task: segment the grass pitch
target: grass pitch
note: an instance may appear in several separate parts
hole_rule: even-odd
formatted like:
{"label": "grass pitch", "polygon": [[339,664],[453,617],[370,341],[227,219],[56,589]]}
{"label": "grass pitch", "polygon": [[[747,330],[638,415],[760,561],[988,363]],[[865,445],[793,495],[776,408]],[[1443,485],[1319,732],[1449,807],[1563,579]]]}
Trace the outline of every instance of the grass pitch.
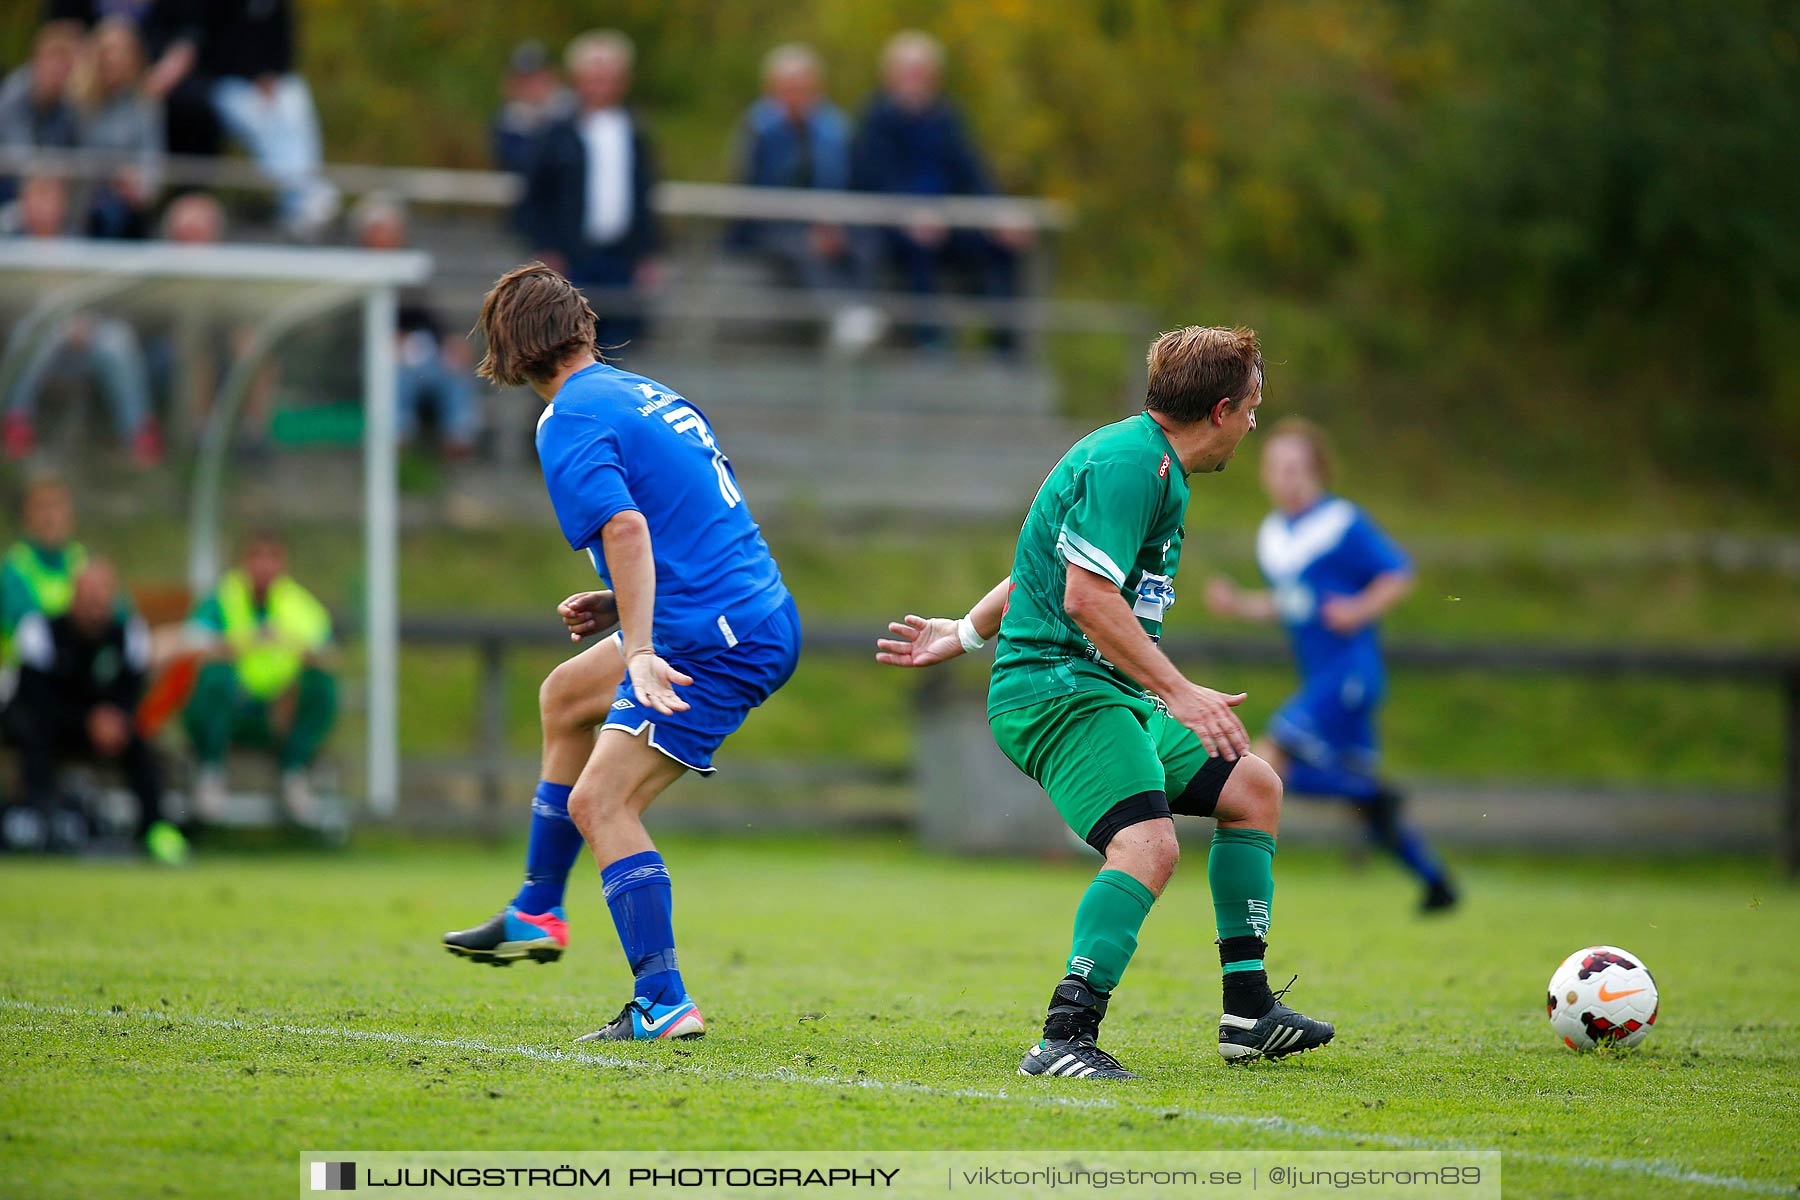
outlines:
{"label": "grass pitch", "polygon": [[[954,861],[916,854],[897,839],[668,841],[684,972],[710,1023],[706,1041],[587,1053],[569,1042],[616,1013],[628,983],[593,872],[581,869],[570,896],[574,949],[555,966],[475,967],[439,949],[438,933],[482,919],[512,892],[519,853],[439,844],[363,848],[341,855],[217,853],[178,873],[122,863],[7,861],[0,873],[0,1174],[10,1195],[285,1195],[301,1149],[1040,1148],[1116,1149],[1474,1147],[1502,1149],[1508,1195],[1606,1197],[1794,1194],[1800,1169],[1800,894],[1759,863],[1487,858],[1463,864],[1468,904],[1443,921],[1413,917],[1411,884],[1378,863],[1361,870],[1333,853],[1285,851],[1279,859],[1271,974],[1301,976],[1290,999],[1340,1028],[1333,1046],[1284,1061],[1226,1068],[1214,1050],[1219,997],[1201,824],[1190,825],[1190,858],[1153,914],[1106,1026],[1105,1044],[1146,1080],[1106,1085],[1015,1076],[1065,956],[1068,925],[1090,864]],[[1662,991],[1658,1029],[1639,1052],[1575,1056],[1552,1038],[1541,1010],[1545,979],[1564,954],[1588,942],[1617,943],[1645,957]]]}

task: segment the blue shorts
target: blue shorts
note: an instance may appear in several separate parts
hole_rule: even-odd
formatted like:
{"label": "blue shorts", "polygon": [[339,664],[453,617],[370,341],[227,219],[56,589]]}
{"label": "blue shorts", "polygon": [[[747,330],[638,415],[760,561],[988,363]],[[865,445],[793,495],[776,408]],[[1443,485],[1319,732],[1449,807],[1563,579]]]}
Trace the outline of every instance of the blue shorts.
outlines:
{"label": "blue shorts", "polygon": [[665,715],[640,703],[627,672],[616,693],[612,709],[601,728],[620,729],[634,735],[648,727],[650,744],[669,758],[701,774],[713,774],[712,757],[725,738],[740,727],[749,713],[788,681],[797,666],[802,635],[795,603],[791,597],[729,649],[690,662],[679,655],[667,656],[672,666],[693,678],[693,684],[675,687],[676,694],[690,706],[686,711]]}
{"label": "blue shorts", "polygon": [[1290,758],[1318,769],[1373,773],[1379,757],[1374,718],[1383,696],[1384,681],[1378,674],[1332,672],[1306,680],[1301,689],[1279,708],[1270,721],[1269,734]]}

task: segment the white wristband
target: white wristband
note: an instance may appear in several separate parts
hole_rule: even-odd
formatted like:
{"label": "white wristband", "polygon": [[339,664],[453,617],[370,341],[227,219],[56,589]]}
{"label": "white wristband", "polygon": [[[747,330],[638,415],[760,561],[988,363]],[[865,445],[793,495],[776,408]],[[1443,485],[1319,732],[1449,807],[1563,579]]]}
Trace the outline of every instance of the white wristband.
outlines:
{"label": "white wristband", "polygon": [[985,643],[986,639],[979,635],[970,617],[964,616],[957,621],[957,633],[961,644],[965,652],[973,652],[981,648]]}

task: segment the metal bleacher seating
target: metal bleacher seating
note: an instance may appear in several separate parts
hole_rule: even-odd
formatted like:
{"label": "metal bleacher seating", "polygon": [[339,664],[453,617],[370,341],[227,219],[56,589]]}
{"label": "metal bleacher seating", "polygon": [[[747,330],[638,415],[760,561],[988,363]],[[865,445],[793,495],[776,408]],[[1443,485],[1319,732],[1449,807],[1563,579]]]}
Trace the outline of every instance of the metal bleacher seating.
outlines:
{"label": "metal bleacher seating", "polygon": [[[663,279],[649,293],[591,297],[599,309],[642,304],[650,318],[644,335],[626,351],[629,364],[688,394],[706,410],[765,508],[791,502],[829,513],[879,512],[979,518],[1015,514],[1072,434],[1050,348],[1059,337],[1105,338],[1116,369],[1105,386],[1122,407],[1136,392],[1149,319],[1132,306],[1052,298],[1050,279],[1053,237],[1068,221],[1060,205],[1040,200],[1000,197],[929,199],[668,182],[655,195],[672,243]],[[924,216],[950,226],[1031,228],[1036,237],[1023,271],[1023,294],[1012,300],[914,296],[892,292],[823,295],[785,287],[763,263],[726,252],[721,231],[732,221],[762,217],[879,226]],[[411,244],[434,259],[427,300],[451,328],[467,327],[489,282],[528,252],[505,225],[518,180],[500,173],[343,165],[327,169],[349,201],[380,190],[409,203]],[[497,395],[488,399],[492,456],[462,473],[464,483],[501,508],[537,501],[529,445],[536,407],[529,397]],[[281,338],[302,348],[283,361],[283,405],[331,401],[341,413],[359,402],[354,356],[320,353],[332,338],[299,328]],[[174,159],[167,174],[171,185],[207,186],[235,205],[231,241],[275,240],[255,219],[269,184],[248,164],[237,160]],[[926,353],[889,336],[847,355],[828,337],[832,321],[849,304],[875,311],[889,330],[924,318],[951,331],[949,346]],[[259,467],[252,487],[277,511],[286,492],[331,504],[318,485],[333,470],[315,453],[300,470],[277,458]],[[106,168],[93,156],[39,153],[31,166],[81,178]],[[277,429],[305,428],[314,447],[332,442],[332,419],[278,422]],[[1002,327],[1016,332],[1007,354],[985,350],[981,331]]]}

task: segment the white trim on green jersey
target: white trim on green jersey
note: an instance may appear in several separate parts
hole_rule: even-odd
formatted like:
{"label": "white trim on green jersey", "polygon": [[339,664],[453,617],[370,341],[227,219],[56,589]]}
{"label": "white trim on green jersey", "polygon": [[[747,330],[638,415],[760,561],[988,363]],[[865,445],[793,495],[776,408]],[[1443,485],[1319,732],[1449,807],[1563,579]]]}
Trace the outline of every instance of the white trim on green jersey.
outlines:
{"label": "white trim on green jersey", "polygon": [[1076,533],[1065,526],[1059,531],[1057,549],[1065,560],[1107,578],[1121,588],[1125,586],[1127,572],[1120,568],[1109,556]]}

